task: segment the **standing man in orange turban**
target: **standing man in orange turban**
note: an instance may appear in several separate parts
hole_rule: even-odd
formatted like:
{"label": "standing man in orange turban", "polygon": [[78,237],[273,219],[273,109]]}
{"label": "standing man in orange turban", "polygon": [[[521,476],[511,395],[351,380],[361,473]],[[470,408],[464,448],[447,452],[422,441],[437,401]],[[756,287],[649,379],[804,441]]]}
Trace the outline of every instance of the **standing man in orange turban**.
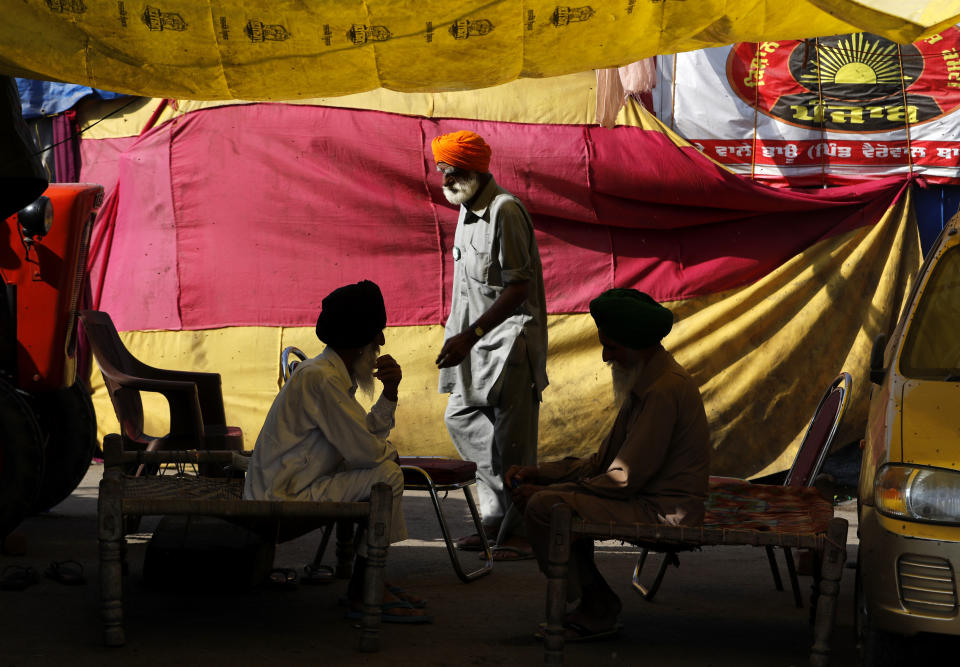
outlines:
{"label": "standing man in orange turban", "polygon": [[[523,466],[536,464],[539,409],[542,390],[546,387],[547,324],[541,262],[530,216],[517,197],[497,185],[489,171],[491,150],[482,137],[468,130],[437,136],[431,145],[447,201],[461,208],[453,246],[454,271],[451,310],[445,329],[445,341],[436,361],[440,370],[439,391],[450,395],[444,419],[454,444],[462,458],[476,462],[481,513],[486,539],[495,541],[494,559],[499,561],[532,558],[532,552],[523,532],[522,516],[513,506],[510,490],[504,488],[504,473],[513,465]],[[473,535],[458,539],[460,549],[482,551],[483,536]]]}

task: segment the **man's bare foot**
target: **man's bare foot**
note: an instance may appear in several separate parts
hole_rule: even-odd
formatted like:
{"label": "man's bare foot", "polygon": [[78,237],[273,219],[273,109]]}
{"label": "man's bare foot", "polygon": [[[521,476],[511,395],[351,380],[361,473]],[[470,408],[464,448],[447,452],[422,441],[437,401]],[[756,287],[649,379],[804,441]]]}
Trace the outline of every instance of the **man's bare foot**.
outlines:
{"label": "man's bare foot", "polygon": [[604,633],[608,633],[618,628],[617,618],[619,613],[608,613],[601,616],[587,616],[581,609],[577,609],[565,615],[564,620],[564,627],[570,629],[576,630],[579,634],[586,635],[595,635]]}
{"label": "man's bare foot", "polygon": [[389,593],[400,599],[409,603],[414,607],[421,610],[427,606],[427,601],[423,598],[411,593],[400,587],[389,582],[385,582],[385,587]]}
{"label": "man's bare foot", "polygon": [[[525,538],[515,537],[511,537],[492,547],[492,554],[494,562],[501,562],[523,560],[529,560],[535,558],[531,545]],[[481,558],[485,558],[485,554],[481,554]]]}
{"label": "man's bare foot", "polygon": [[[564,641],[572,643],[594,641],[612,638],[618,634],[622,626],[617,621],[617,615],[596,618],[585,615],[579,609],[565,614],[563,622]],[[546,635],[546,623],[541,623],[539,629],[533,634],[539,639],[544,639]]]}

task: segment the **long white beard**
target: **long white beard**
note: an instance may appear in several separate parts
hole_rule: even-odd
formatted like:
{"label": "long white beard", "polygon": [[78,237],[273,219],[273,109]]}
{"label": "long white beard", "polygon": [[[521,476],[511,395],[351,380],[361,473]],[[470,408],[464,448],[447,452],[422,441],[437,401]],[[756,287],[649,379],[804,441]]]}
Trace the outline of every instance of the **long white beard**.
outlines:
{"label": "long white beard", "polygon": [[457,180],[450,186],[443,186],[443,193],[449,203],[456,205],[460,205],[470,200],[476,193],[480,186],[479,180],[477,172],[470,172],[461,180]]}
{"label": "long white beard", "polygon": [[643,364],[639,363],[633,366],[625,366],[617,362],[608,362],[611,372],[615,403],[618,408],[621,407],[626,400],[639,377],[643,369]]}
{"label": "long white beard", "polygon": [[372,342],[363,348],[360,354],[353,362],[351,366],[351,377],[356,383],[361,394],[368,398],[372,398],[375,387],[375,379],[373,374],[376,368],[376,362],[379,356],[380,350],[380,346],[376,342]]}

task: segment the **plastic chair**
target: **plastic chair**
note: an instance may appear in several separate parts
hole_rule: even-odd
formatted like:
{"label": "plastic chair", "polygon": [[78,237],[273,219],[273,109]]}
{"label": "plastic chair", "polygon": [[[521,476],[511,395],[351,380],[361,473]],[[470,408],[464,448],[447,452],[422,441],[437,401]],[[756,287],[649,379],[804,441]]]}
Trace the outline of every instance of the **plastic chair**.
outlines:
{"label": "plastic chair", "polygon": [[[792,465],[785,478],[783,487],[812,487],[817,477],[848,405],[852,379],[850,373],[842,372],[831,383],[822,397],[807,428]],[[632,578],[633,588],[648,601],[652,601],[662,582],[668,565],[678,566],[677,550],[663,550],[663,557],[652,583],[647,587],[641,583],[641,574],[650,549],[642,547]],[[796,606],[802,608],[802,601],[796,569],[791,549],[783,546],[786,565]],[[782,579],[775,558],[774,547],[767,545],[766,550],[775,586],[778,591],[783,591]],[[737,483],[750,484],[748,480],[728,477],[710,476],[710,485]]]}
{"label": "plastic chair", "polygon": [[[141,452],[163,450],[226,450],[239,452],[243,450],[243,435],[240,427],[226,425],[220,374],[214,373],[168,370],[154,368],[136,359],[125,347],[110,316],[106,312],[86,310],[80,312],[80,318],[120,424],[123,449]],[[169,433],[159,436],[145,434],[141,392],[154,392],[162,394],[169,404]],[[215,474],[211,469],[204,474]]]}
{"label": "plastic chair", "polygon": [[[476,484],[476,463],[467,461],[438,457],[399,457],[398,462],[404,474],[404,490],[428,491],[433,504],[452,565],[456,574],[465,584],[492,572],[493,564],[491,549],[482,527],[482,521],[470,488]],[[450,533],[439,493],[462,490],[478,534],[481,538],[485,557],[481,566],[469,573],[463,568],[456,545]],[[306,359],[306,355],[296,347],[285,347],[281,354],[280,372],[283,382],[289,381],[298,363]],[[320,570],[323,555],[329,541],[332,525],[325,530],[313,562],[308,568]],[[344,536],[349,534],[341,523],[338,527],[338,561],[345,544]],[[338,570],[337,576],[343,576]]]}

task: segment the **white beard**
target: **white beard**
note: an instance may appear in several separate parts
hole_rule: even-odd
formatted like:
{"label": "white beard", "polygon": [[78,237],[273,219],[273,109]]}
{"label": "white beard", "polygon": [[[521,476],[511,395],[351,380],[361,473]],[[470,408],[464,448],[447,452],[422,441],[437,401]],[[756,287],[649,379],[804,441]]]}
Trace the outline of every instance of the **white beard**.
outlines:
{"label": "white beard", "polygon": [[360,354],[353,362],[351,366],[350,372],[352,380],[357,384],[358,389],[362,395],[368,398],[372,398],[374,393],[375,385],[375,379],[373,374],[376,368],[376,362],[379,356],[380,351],[380,347],[376,342],[372,342],[363,348]]}
{"label": "white beard", "polygon": [[608,362],[611,372],[615,403],[618,409],[623,405],[639,377],[643,369],[643,364],[639,363],[633,366],[625,366],[617,362]]}
{"label": "white beard", "polygon": [[468,176],[466,176],[461,180],[456,180],[452,186],[443,186],[443,193],[449,203],[456,205],[461,205],[470,200],[476,193],[479,189],[480,185],[477,172],[468,172]]}

